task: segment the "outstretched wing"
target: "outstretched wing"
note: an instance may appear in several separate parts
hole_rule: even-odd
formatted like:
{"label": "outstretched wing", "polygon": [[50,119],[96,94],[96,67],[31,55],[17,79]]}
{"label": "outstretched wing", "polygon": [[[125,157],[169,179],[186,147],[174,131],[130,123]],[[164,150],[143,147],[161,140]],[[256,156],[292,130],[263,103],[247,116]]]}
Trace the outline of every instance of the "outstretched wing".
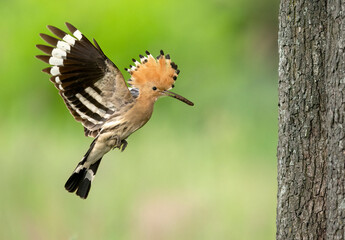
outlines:
{"label": "outstretched wing", "polygon": [[65,23],[67,27],[73,36],[72,36],[57,28],[49,25],[48,29],[60,39],[44,34],[39,34],[43,39],[52,46],[37,45],[37,48],[49,55],[38,55],[37,58],[53,66],[42,70],[51,75],[50,79],[55,85],[69,110],[76,120],[83,124],[85,131],[85,135],[95,137],[109,117],[115,114],[125,105],[134,101],[134,97],[131,94],[120,71],[111,60],[107,58],[95,40],[94,39],[95,46],[77,29],[69,23]]}

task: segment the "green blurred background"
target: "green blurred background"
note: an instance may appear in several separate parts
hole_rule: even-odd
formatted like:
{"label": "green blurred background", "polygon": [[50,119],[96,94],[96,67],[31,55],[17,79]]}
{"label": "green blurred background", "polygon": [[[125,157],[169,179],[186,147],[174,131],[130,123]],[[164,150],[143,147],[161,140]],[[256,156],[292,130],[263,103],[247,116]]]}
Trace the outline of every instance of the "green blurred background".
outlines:
{"label": "green blurred background", "polygon": [[[257,239],[275,239],[277,110],[277,41],[278,1],[272,0],[156,1],[85,1],[1,0],[0,5],[0,157],[1,163],[0,186],[0,239],[115,239],[124,240]],[[193,108],[171,98],[163,98],[156,103],[154,113],[147,125],[129,138],[129,145],[125,152],[113,151],[105,156],[87,200],[82,200],[64,190],[63,185],[91,143],[91,139],[83,136],[83,127],[71,117],[47,75],[40,70],[48,66],[33,57],[41,52],[34,45],[45,42],[37,34],[48,33],[47,23],[67,31],[64,21],[71,22],[90,39],[95,38],[109,58],[113,60],[128,79],[130,75],[122,70],[147,49],[156,56],[161,48],[178,64],[181,71],[174,91],[196,102]]]}

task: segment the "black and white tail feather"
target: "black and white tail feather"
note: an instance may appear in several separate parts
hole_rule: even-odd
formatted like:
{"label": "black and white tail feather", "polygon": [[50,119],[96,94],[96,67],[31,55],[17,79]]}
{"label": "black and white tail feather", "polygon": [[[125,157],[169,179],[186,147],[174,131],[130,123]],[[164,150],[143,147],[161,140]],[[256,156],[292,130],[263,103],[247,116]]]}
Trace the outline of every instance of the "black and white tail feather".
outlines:
{"label": "black and white tail feather", "polygon": [[76,191],[77,190],[76,194],[81,197],[81,198],[86,199],[90,190],[91,186],[91,183],[97,171],[97,170],[102,158],[101,158],[94,163],[89,166],[90,167],[85,166],[87,159],[95,144],[95,139],[90,146],[89,150],[87,152],[84,156],[83,158],[78,164],[76,168],[65,184],[65,189],[70,192],[72,193]]}
{"label": "black and white tail feather", "polygon": [[135,91],[131,94],[121,73],[114,63],[107,58],[95,40],[93,45],[79,30],[69,23],[65,24],[72,34],[71,35],[53,26],[46,26],[57,38],[44,34],[39,35],[51,46],[41,45],[36,45],[39,49],[49,55],[38,55],[37,58],[51,65],[52,66],[42,70],[52,76],[50,79],[58,90],[67,107],[73,116],[77,121],[81,122],[84,128],[85,135],[95,138],[89,149],[72,174],[65,185],[66,190],[70,192],[74,192],[83,199],[87,198],[92,182],[104,153],[99,148],[97,154],[92,155],[98,157],[90,157],[95,145],[98,138],[103,132],[107,132],[107,127],[113,127],[117,120],[115,118],[122,106],[133,102],[137,94]]}

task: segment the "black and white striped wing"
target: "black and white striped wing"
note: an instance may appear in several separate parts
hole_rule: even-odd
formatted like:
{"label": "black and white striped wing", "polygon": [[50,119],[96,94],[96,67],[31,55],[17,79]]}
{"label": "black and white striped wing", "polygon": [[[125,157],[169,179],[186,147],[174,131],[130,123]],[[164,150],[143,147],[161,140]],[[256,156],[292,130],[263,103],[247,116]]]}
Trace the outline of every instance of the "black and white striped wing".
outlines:
{"label": "black and white striped wing", "polygon": [[85,135],[95,137],[99,132],[102,126],[106,121],[111,116],[117,112],[125,105],[133,101],[134,99],[130,92],[120,71],[104,54],[94,39],[95,46],[77,29],[67,22],[66,25],[72,34],[72,36],[59,29],[48,25],[48,29],[60,39],[44,34],[39,34],[43,39],[52,46],[37,45],[37,48],[49,55],[38,55],[37,58],[53,66],[42,70],[51,75],[50,79],[55,85],[69,110],[76,120],[83,124],[85,131]]}

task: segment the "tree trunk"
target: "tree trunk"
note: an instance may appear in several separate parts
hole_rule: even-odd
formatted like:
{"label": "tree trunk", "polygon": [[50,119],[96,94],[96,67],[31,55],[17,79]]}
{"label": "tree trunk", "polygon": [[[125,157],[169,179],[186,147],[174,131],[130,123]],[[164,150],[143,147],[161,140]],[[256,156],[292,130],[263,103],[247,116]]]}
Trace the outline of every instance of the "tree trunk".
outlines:
{"label": "tree trunk", "polygon": [[301,0],[281,0],[279,21],[280,25],[278,40],[279,51],[279,138],[277,155],[278,161],[277,230],[276,239],[345,239],[344,227],[345,223],[345,111],[345,0],[331,1]]}

